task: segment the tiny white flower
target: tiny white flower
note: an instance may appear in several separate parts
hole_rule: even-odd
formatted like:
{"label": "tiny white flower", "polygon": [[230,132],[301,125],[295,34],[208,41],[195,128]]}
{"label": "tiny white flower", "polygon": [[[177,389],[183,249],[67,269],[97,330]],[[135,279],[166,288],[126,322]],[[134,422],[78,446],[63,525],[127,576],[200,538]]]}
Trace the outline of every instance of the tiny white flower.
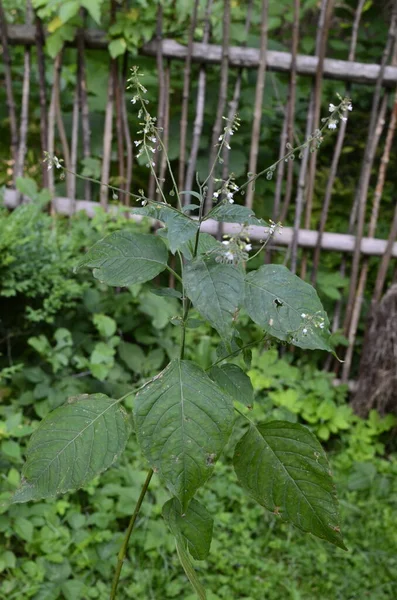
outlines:
{"label": "tiny white flower", "polygon": [[337,125],[335,121],[330,121],[328,125],[328,128],[334,130],[336,129]]}
{"label": "tiny white flower", "polygon": [[252,250],[252,244],[246,244],[244,248],[245,251],[248,252]]}
{"label": "tiny white flower", "polygon": [[304,313],[302,313],[301,316],[302,318],[306,318],[307,315]]}
{"label": "tiny white flower", "polygon": [[156,137],[152,136],[153,137],[149,137],[149,140],[154,143],[156,143],[157,140]]}
{"label": "tiny white flower", "polygon": [[213,195],[214,198],[218,198],[219,196],[219,192],[214,192]]}
{"label": "tiny white flower", "polygon": [[304,335],[307,334],[307,328],[304,328],[302,331],[302,332]]}
{"label": "tiny white flower", "polygon": [[222,244],[226,246],[227,246],[231,243],[227,240],[224,240],[223,242],[222,240]]}
{"label": "tiny white flower", "polygon": [[320,323],[319,327],[322,329],[324,328],[324,323],[322,323],[324,322]]}
{"label": "tiny white flower", "polygon": [[344,123],[345,122],[347,121],[347,117],[343,117],[342,115],[341,119]]}
{"label": "tiny white flower", "polygon": [[235,199],[231,198],[228,200],[230,204],[233,204],[234,202],[234,200]]}
{"label": "tiny white flower", "polygon": [[156,149],[152,147],[149,147],[149,148],[152,152],[153,153],[157,152],[156,151]]}
{"label": "tiny white flower", "polygon": [[354,110],[353,109],[353,107],[351,103],[347,106],[347,109],[350,111]]}
{"label": "tiny white flower", "polygon": [[220,135],[218,139],[218,141],[222,141],[223,137],[223,135]]}
{"label": "tiny white flower", "polygon": [[334,112],[336,110],[336,106],[334,104],[330,103],[329,106],[329,112]]}
{"label": "tiny white flower", "polygon": [[234,259],[234,254],[231,252],[229,251],[225,253],[225,258],[231,261],[235,260]]}
{"label": "tiny white flower", "polygon": [[134,141],[135,146],[138,147],[142,142],[142,140],[138,140]]}

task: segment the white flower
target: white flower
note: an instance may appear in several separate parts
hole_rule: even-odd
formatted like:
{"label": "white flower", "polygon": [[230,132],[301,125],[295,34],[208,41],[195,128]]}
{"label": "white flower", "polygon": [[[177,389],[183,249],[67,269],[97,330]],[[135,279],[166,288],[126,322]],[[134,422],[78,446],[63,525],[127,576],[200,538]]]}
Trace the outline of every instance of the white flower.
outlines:
{"label": "white flower", "polygon": [[228,192],[226,195],[227,199],[230,204],[233,204],[234,203],[233,194],[232,192]]}
{"label": "white flower", "polygon": [[226,246],[227,246],[231,243],[227,240],[224,240],[223,242],[222,240],[222,244]]}
{"label": "white flower", "polygon": [[352,111],[353,109],[353,107],[351,103],[347,106],[347,110]]}
{"label": "white flower", "polygon": [[306,335],[308,330],[306,329],[308,328],[304,328],[302,331],[303,334]]}
{"label": "white flower", "polygon": [[341,119],[344,123],[345,122],[347,121],[347,117],[342,116]]}
{"label": "white flower", "polygon": [[218,139],[218,141],[222,141],[223,137],[223,135],[220,135]]}
{"label": "white flower", "polygon": [[252,250],[252,244],[249,243],[245,245],[244,249],[247,253],[248,252]]}
{"label": "white flower", "polygon": [[336,110],[336,106],[334,104],[330,103],[329,106],[329,112],[334,112]]}
{"label": "white flower", "polygon": [[154,143],[156,143],[157,140],[156,137],[152,136],[153,137],[149,137],[149,140]]}
{"label": "white flower", "polygon": [[219,196],[219,192],[214,192],[213,195],[213,196],[216,200]]}
{"label": "white flower", "polygon": [[229,198],[229,203],[232,204],[234,203],[234,201],[232,197],[230,200]]}
{"label": "white flower", "polygon": [[323,322],[321,323],[320,324],[319,326],[321,330],[322,329],[324,328],[324,323]]}
{"label": "white flower", "polygon": [[153,153],[157,152],[156,151],[156,149],[152,147],[149,147],[149,148],[152,152]]}
{"label": "white flower", "polygon": [[334,121],[330,121],[328,124],[328,128],[334,130],[337,128],[337,123]]}
{"label": "white flower", "polygon": [[142,140],[136,140],[138,141],[134,141],[135,146],[138,147],[142,142]]}
{"label": "white flower", "polygon": [[304,313],[302,313],[301,316],[302,318],[306,318],[307,315]]}
{"label": "white flower", "polygon": [[229,261],[233,261],[234,259],[234,254],[231,252],[229,251],[225,253],[225,258],[229,260]]}

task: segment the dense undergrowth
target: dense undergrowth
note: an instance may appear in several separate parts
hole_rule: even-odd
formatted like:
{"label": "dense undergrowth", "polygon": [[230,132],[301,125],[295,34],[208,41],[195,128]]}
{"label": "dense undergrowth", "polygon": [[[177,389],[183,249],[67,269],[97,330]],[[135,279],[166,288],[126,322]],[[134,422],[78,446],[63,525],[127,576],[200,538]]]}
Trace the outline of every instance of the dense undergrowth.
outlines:
{"label": "dense undergrowth", "polygon": [[[0,446],[0,495],[0,598],[47,600],[107,599],[117,554],[126,524],[146,475],[133,435],[125,453],[115,466],[83,490],[54,500],[6,508],[4,504],[19,484],[19,473],[27,440],[41,418],[64,402],[65,397],[98,391],[117,397],[155,373],[177,352],[178,332],[171,322],[176,310],[175,299],[154,294],[153,286],[141,285],[128,290],[107,288],[83,272],[75,275],[72,270],[80,253],[120,224],[99,211],[91,222],[82,213],[69,220],[51,218],[39,208],[46,198],[37,192],[36,203],[0,215],[0,376]],[[276,347],[255,349],[249,374],[256,393],[253,411],[256,420],[283,419],[305,423],[327,447],[338,488],[343,531],[348,553],[306,536],[264,511],[244,496],[231,471],[232,440],[216,475],[200,494],[211,513],[217,515],[209,563],[198,563],[200,577],[209,590],[209,599],[277,600],[281,599],[390,599],[396,597],[397,538],[395,523],[397,512],[397,461],[389,443],[395,420],[391,415],[382,419],[373,411],[366,421],[356,418],[347,404],[347,388],[332,386],[332,376],[321,371],[323,354],[280,356]],[[122,590],[125,598],[194,600],[174,553],[174,544],[160,513],[167,494],[154,479],[131,542],[129,558],[123,571]],[[194,318],[188,331],[187,355],[206,369],[216,358],[217,335]],[[247,342],[260,337],[254,326],[247,326],[244,333]],[[146,225],[129,224],[134,230],[145,230]]]}

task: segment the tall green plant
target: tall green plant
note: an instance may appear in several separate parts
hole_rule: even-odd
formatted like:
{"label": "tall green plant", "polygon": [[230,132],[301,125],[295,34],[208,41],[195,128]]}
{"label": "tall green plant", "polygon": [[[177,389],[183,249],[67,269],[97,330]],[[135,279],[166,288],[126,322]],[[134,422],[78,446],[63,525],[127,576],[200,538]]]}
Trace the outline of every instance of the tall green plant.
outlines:
{"label": "tall green plant", "polygon": [[[238,129],[239,119],[227,122],[219,141],[217,158],[207,178],[198,184],[198,191],[178,190],[155,120],[148,111],[144,87],[135,68],[130,80],[142,124],[141,139],[135,142],[156,180],[160,202],[147,198],[143,192],[136,198],[142,205],[133,212],[156,218],[165,224],[157,235],[137,233],[126,230],[116,231],[95,244],[81,260],[76,268],[89,267],[98,280],[112,286],[125,286],[150,281],[165,270],[173,272],[179,290],[164,289],[159,293],[179,298],[180,308],[172,322],[180,328],[180,354],[159,373],[137,390],[131,390],[127,396],[134,394],[133,423],[139,446],[150,468],[119,554],[111,595],[115,599],[123,562],[139,510],[154,474],[158,475],[171,495],[163,508],[163,515],[175,539],[180,561],[199,598],[207,597],[190,559],[203,560],[209,554],[213,525],[213,518],[195,496],[210,477],[230,437],[236,418],[243,421],[243,435],[235,447],[234,468],[239,483],[258,503],[303,531],[345,548],[340,532],[336,493],[326,455],[315,436],[303,425],[278,420],[257,425],[248,415],[253,401],[253,391],[249,378],[241,368],[226,361],[242,352],[249,364],[249,347],[244,347],[239,331],[239,313],[243,309],[263,331],[263,335],[307,349],[331,350],[328,318],[314,289],[281,265],[267,265],[245,272],[252,248],[246,233],[247,224],[267,225],[249,209],[233,203],[238,194],[261,174],[271,178],[278,162],[257,175],[251,174],[246,184],[238,188],[232,175],[226,181],[217,179],[218,188],[214,193],[214,207],[205,215],[204,210],[207,187],[231,135]],[[113,399],[101,394],[73,396],[43,420],[29,443],[21,488],[14,494],[13,503],[35,500],[78,489],[111,465],[123,452],[131,431],[130,416],[122,406],[125,397]],[[206,371],[193,362],[185,359],[186,331],[191,325],[190,313],[193,307],[220,335],[219,360]],[[319,148],[325,128],[334,129],[339,118],[351,105],[349,100],[341,98],[338,106],[330,105],[330,116],[324,120],[324,125],[296,149],[289,148],[284,160],[290,160],[305,147]],[[219,242],[200,232],[201,224],[210,218],[240,224],[239,232]],[[156,175],[155,160],[160,152],[165,153],[172,184],[169,194],[165,193]],[[169,264],[170,253],[179,258],[179,272],[174,271]],[[46,156],[49,167],[63,168],[59,158]],[[271,222],[263,248],[280,225]],[[184,193],[194,198],[196,203],[181,207]],[[169,195],[176,198],[176,207],[169,202]]]}

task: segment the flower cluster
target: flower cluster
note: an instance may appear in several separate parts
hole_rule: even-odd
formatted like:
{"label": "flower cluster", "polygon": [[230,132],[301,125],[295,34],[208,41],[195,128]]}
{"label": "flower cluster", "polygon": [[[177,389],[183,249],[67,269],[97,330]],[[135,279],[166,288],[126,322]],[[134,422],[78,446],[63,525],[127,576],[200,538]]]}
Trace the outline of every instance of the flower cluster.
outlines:
{"label": "flower cluster", "polygon": [[249,253],[252,249],[252,245],[248,237],[244,237],[240,234],[233,236],[225,235],[221,245],[216,247],[211,253],[216,253],[215,261],[219,263],[226,263],[238,264],[246,261],[249,257]]}
{"label": "flower cluster", "polygon": [[47,165],[47,169],[48,171],[52,169],[55,165],[55,168],[60,169],[64,167],[61,163],[65,162],[64,161],[63,159],[59,159],[54,155],[49,155],[51,154],[45,151],[44,152],[44,158],[43,162],[48,164]]}
{"label": "flower cluster", "polygon": [[217,202],[223,199],[227,203],[234,204],[234,195],[239,189],[234,180],[235,179],[234,174],[231,174],[228,179],[224,182],[220,179],[215,179],[215,182],[222,182],[223,186],[213,193],[213,201]]}
{"label": "flower cluster", "polygon": [[222,117],[227,123],[222,134],[219,136],[218,141],[220,146],[225,146],[228,150],[232,150],[231,149],[229,142],[230,137],[234,135],[234,133],[238,131],[241,121],[238,115],[234,115],[233,119],[230,120],[224,116]]}
{"label": "flower cluster", "polygon": [[347,120],[347,116],[348,111],[352,111],[353,107],[350,98],[342,98],[338,93],[338,98],[340,99],[340,103],[337,106],[332,103],[329,104],[329,112],[331,113],[330,117],[324,118],[322,121],[327,123],[328,128],[334,130],[336,129],[339,122],[339,120],[346,122]]}

